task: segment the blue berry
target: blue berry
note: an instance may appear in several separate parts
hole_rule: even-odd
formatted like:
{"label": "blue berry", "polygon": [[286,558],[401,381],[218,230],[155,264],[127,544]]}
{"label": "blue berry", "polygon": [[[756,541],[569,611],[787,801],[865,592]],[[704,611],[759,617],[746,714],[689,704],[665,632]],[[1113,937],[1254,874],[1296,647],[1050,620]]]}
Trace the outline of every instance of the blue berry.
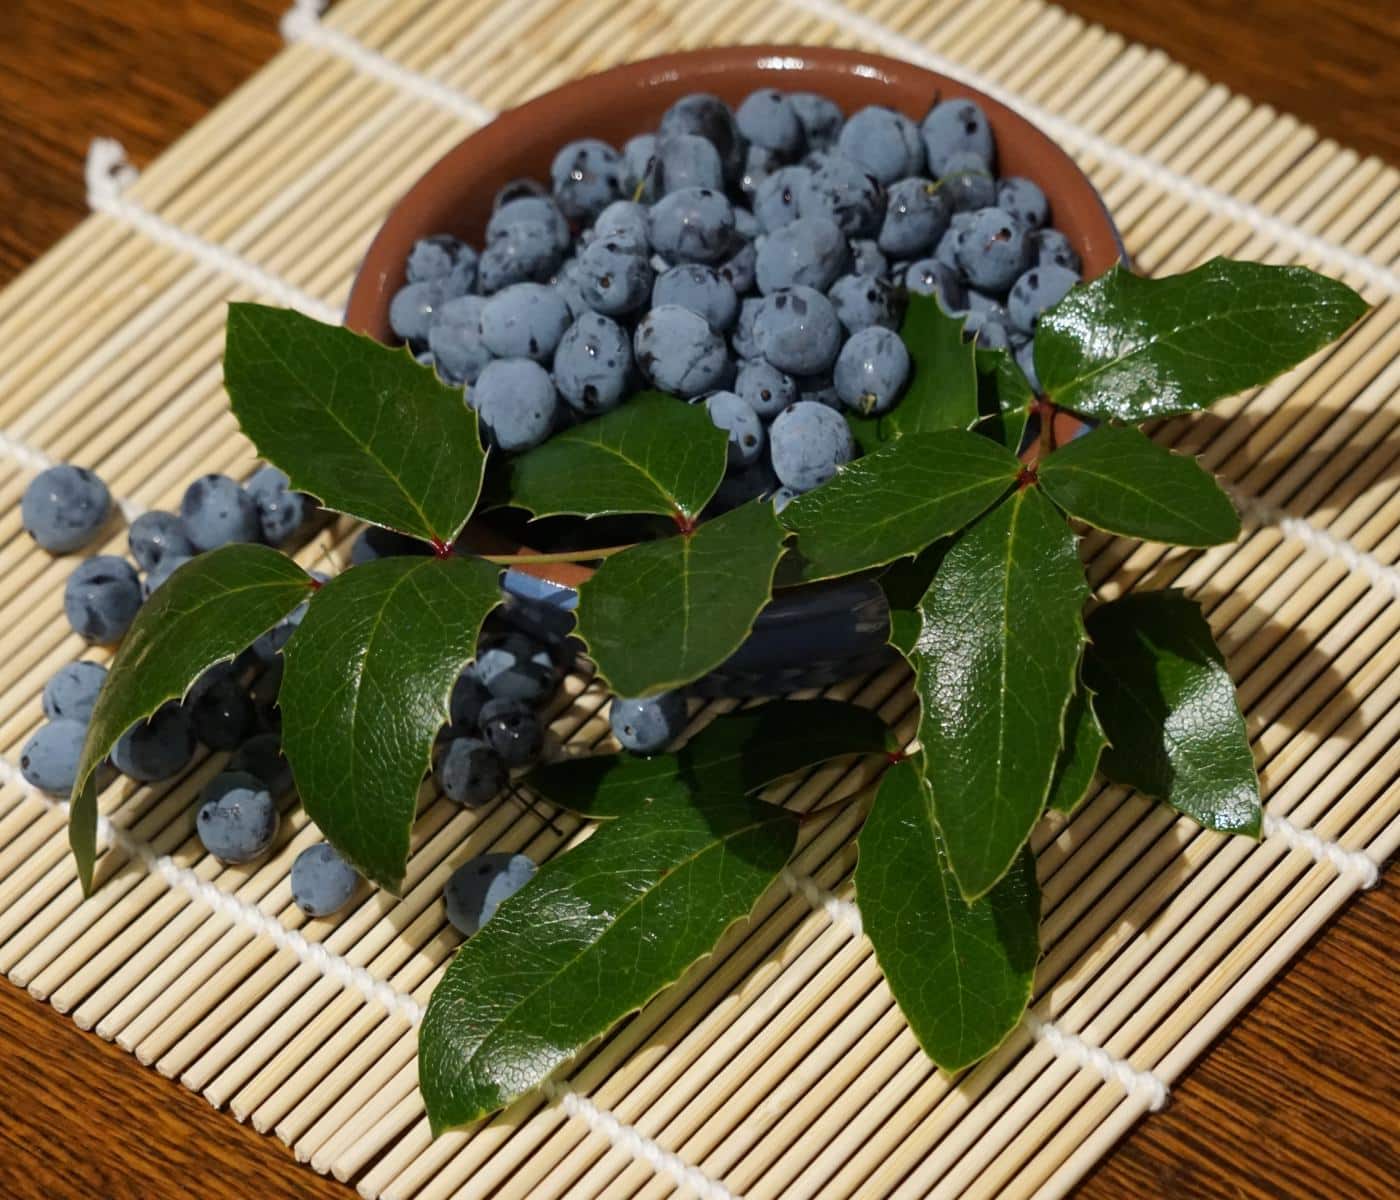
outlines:
{"label": "blue berry", "polygon": [[866,238],[857,238],[850,241],[851,264],[849,269],[852,274],[867,276],[885,276],[890,269],[889,262],[875,240]]}
{"label": "blue berry", "polygon": [[304,494],[291,490],[287,475],[276,467],[264,466],[251,477],[245,487],[256,503],[263,540],[274,546],[281,546],[300,529],[307,515],[308,503]]}
{"label": "blue berry", "polygon": [[1042,390],[1034,362],[1034,343],[1031,339],[1022,342],[1014,348],[1014,358],[1027,380],[1033,392],[1039,394]]}
{"label": "blue berry", "polygon": [[1043,228],[1026,235],[1032,261],[1038,265],[1053,264],[1079,274],[1083,268],[1079,257],[1064,234],[1058,230],[1051,228]]}
{"label": "blue berry", "polygon": [[46,683],[42,693],[42,706],[45,716],[52,720],[68,719],[86,725],[90,719],[95,703],[107,676],[107,668],[98,662],[78,661],[63,665]]}
{"label": "blue berry", "polygon": [[110,492],[96,474],[86,469],[65,464],[48,468],[35,477],[25,489],[21,502],[21,515],[24,528],[41,547],[53,553],[68,553],[81,548],[93,539],[107,518],[111,503]]}
{"label": "blue berry", "polygon": [[965,310],[967,302],[966,292],[957,270],[936,258],[927,258],[911,263],[905,274],[905,286],[909,293],[935,297],[946,314],[956,314]]}
{"label": "blue berry", "polygon": [[493,197],[492,208],[493,214],[508,204],[520,199],[529,198],[540,198],[547,199],[551,196],[549,189],[535,178],[520,177],[509,181],[500,187]]}
{"label": "blue berry", "polygon": [[705,188],[688,188],[672,192],[662,198],[649,211],[649,235],[652,246],[666,258],[675,261],[714,262],[723,258],[731,245],[734,229],[733,207],[721,192]]}
{"label": "blue berry", "polygon": [[884,217],[886,198],[883,186],[867,169],[840,153],[818,156],[807,188],[799,201],[802,216],[824,216],[830,219],[849,237],[873,237],[877,235]]}
{"label": "blue berry", "polygon": [[182,566],[191,560],[193,556],[177,555],[172,554],[165,557],[147,573],[141,585],[143,599],[148,599]]}
{"label": "blue berry", "polygon": [[1029,250],[1022,227],[1002,210],[993,207],[983,209],[976,214],[976,220],[959,243],[957,250],[958,264],[973,287],[984,292],[1005,293],[1027,267]]}
{"label": "blue berry", "polygon": [[1005,308],[996,302],[984,302],[977,293],[969,293],[970,306],[964,326],[964,338],[975,339],[979,346],[986,349],[1003,350],[1010,348],[1010,319]]}
{"label": "blue berry", "polygon": [[933,258],[955,272],[961,280],[961,270],[957,258],[957,249],[966,234],[975,222],[975,214],[968,212],[953,212],[948,228],[939,240],[934,251]]}
{"label": "blue berry", "polygon": [[582,314],[564,334],[555,353],[553,364],[554,384],[572,410],[585,415],[594,415],[609,411],[621,404],[628,394],[633,366],[631,341],[626,332],[608,317],[590,311]]}
{"label": "blue berry", "polygon": [[[563,260],[565,250],[559,246],[552,227],[543,222],[522,221],[509,226],[499,238],[490,242],[481,255],[478,276],[478,290],[485,295],[490,295],[513,283],[526,282],[545,282],[552,277]],[[521,199],[512,203],[511,208],[529,202]]]}
{"label": "blue berry", "polygon": [[1022,177],[1008,177],[998,181],[995,205],[1007,212],[1028,230],[1039,229],[1045,225],[1049,217],[1048,200],[1040,187],[1030,180]]}
{"label": "blue berry", "polygon": [[469,246],[451,235],[441,234],[420,239],[411,250],[406,265],[407,282],[411,284],[435,281],[442,282],[448,295],[459,296],[467,294],[476,284],[478,254]]}
{"label": "blue berry", "polygon": [[581,224],[589,222],[613,201],[622,197],[622,158],[613,147],[597,139],[582,139],[567,144],[558,151],[553,160],[550,170],[556,202],[566,218]]}
{"label": "blue berry", "polygon": [[730,468],[742,468],[754,464],[763,453],[766,441],[764,426],[757,413],[741,398],[731,391],[716,391],[703,400],[713,423],[728,435],[727,457]]}
{"label": "blue berry", "polygon": [[945,173],[939,176],[939,188],[953,212],[970,212],[994,206],[996,197],[996,181],[986,164],[975,154],[953,155],[948,162]]}
{"label": "blue berry", "polygon": [[480,311],[481,338],[485,346],[493,355],[503,358],[529,358],[539,362],[550,361],[561,337],[571,322],[571,315],[563,298],[554,288],[540,283],[517,283],[498,291],[485,302]]}
{"label": "blue berry", "polygon": [[449,923],[465,937],[471,937],[494,916],[500,904],[520,890],[534,875],[536,868],[532,860],[521,854],[489,853],[477,856],[456,869],[449,878],[444,889],[444,902]]}
{"label": "blue berry", "polygon": [[761,457],[749,467],[729,470],[721,481],[709,506],[709,512],[719,513],[728,511],[750,501],[768,496],[778,487],[778,481],[766,459]]}
{"label": "blue berry", "polygon": [[119,738],[111,752],[111,761],[118,770],[132,779],[143,782],[161,781],[177,775],[191,760],[195,747],[195,738],[188,716],[178,703],[165,704],[147,721],[137,723]]}
{"label": "blue berry", "polygon": [[772,365],[789,374],[812,375],[828,370],[835,359],[841,342],[841,327],[831,304],[822,293],[807,287],[800,286],[767,295],[755,318],[754,337],[760,353]]}
{"label": "blue berry", "polygon": [[800,285],[825,292],[847,267],[849,253],[846,238],[834,222],[824,217],[800,217],[768,235],[757,250],[756,277],[759,290],[766,294]]}
{"label": "blue berry", "polygon": [[232,673],[221,673],[203,687],[197,682],[185,704],[195,736],[199,741],[212,750],[232,750],[240,746],[252,731],[256,721],[256,713],[251,697]]}
{"label": "blue berry", "polygon": [[272,665],[278,658],[306,615],[310,601],[299,605],[289,614],[255,640],[250,649],[256,660],[264,665]]}
{"label": "blue berry", "polygon": [[852,274],[838,279],[828,292],[828,297],[839,320],[849,334],[876,325],[896,329],[899,324],[899,299],[895,287],[882,277]]}
{"label": "blue berry", "polygon": [[577,319],[580,315],[593,311],[584,300],[578,281],[576,258],[570,258],[563,263],[552,278],[552,284],[564,300],[573,318]]}
{"label": "blue berry", "polygon": [[647,259],[642,255],[621,249],[614,243],[594,240],[579,255],[576,276],[582,298],[591,309],[609,316],[622,316],[636,312],[645,306],[652,288],[653,272]]}
{"label": "blue berry", "polygon": [[802,400],[779,415],[769,429],[772,464],[780,482],[797,493],[810,491],[833,477],[839,468],[854,457],[856,449],[849,425],[839,411],[820,403]]}
{"label": "blue berry", "polygon": [[647,210],[640,204],[625,200],[620,200],[611,204],[600,213],[592,229],[593,240],[614,243],[621,251],[646,256],[650,250],[647,226]]}
{"label": "blue berry", "polygon": [[[739,184],[739,189],[747,196],[752,197],[765,180],[784,165],[784,157],[759,145],[750,145],[747,149],[744,169]],[[751,214],[749,209],[736,210],[736,228],[739,223],[739,211]]]}
{"label": "blue berry", "polygon": [[614,698],[610,708],[609,719],[613,734],[625,749],[637,754],[649,755],[661,752],[679,737],[687,724],[688,714],[684,692],[672,691],[649,697],[636,699]]}
{"label": "blue berry", "polygon": [[890,410],[898,400],[909,378],[911,366],[908,352],[899,334],[883,326],[872,326],[853,334],[842,349],[834,368],[834,380],[838,395],[846,407],[862,415],[878,415]]}
{"label": "blue berry", "polygon": [[234,480],[221,474],[209,474],[199,478],[190,484],[181,500],[180,514],[188,539],[197,551],[208,551],[233,542],[255,542],[261,539],[261,517],[257,500]]}
{"label": "blue berry", "polygon": [[738,299],[734,287],[713,268],[703,264],[682,264],[671,268],[656,277],[651,299],[653,306],[676,305],[687,309],[701,316],[717,331],[724,331],[732,327],[738,313]]}
{"label": "blue berry", "polygon": [[383,558],[401,556],[424,555],[432,553],[431,547],[425,543],[394,531],[370,525],[358,534],[351,547],[351,565],[357,565]]}
{"label": "blue berry", "polygon": [[740,132],[751,144],[772,152],[790,161],[801,153],[806,143],[806,137],[796,109],[789,98],[775,89],[767,88],[752,92],[740,105],[735,114],[735,121]]}
{"label": "blue berry", "polygon": [[227,769],[232,772],[243,772],[257,777],[274,796],[281,795],[290,790],[293,780],[291,768],[282,751],[280,735],[274,733],[262,733],[249,738],[233,755],[229,761]]}
{"label": "blue berry", "polygon": [[530,765],[538,758],[543,746],[543,727],[537,714],[527,703],[510,699],[494,698],[483,705],[479,718],[479,727],[482,737],[508,767],[522,767]]}
{"label": "blue berry", "polygon": [[1050,263],[1044,266],[1034,266],[1019,277],[1011,288],[1007,305],[1011,326],[1023,333],[1032,335],[1035,331],[1041,314],[1062,300],[1079,280],[1077,273]]}
{"label": "blue berry", "polygon": [[767,176],[758,186],[754,195],[753,212],[763,230],[771,234],[802,215],[803,198],[808,194],[812,186],[813,172],[806,166],[791,166],[782,168]]}
{"label": "blue berry", "polygon": [[623,181],[625,195],[632,200],[649,204],[657,198],[656,190],[652,185],[657,137],[651,133],[634,136],[623,147]]}
{"label": "blue berry", "polygon": [[480,296],[468,295],[452,299],[439,308],[429,329],[428,344],[436,366],[443,379],[454,384],[474,384],[484,368],[494,357],[483,338],[482,313],[489,299]]}
{"label": "blue berry", "polygon": [[142,570],[151,571],[167,556],[191,558],[196,552],[180,519],[170,512],[151,511],[138,516],[131,524],[128,534],[128,548]]}
{"label": "blue berry", "polygon": [[[756,280],[756,248],[753,242],[742,238],[737,233],[731,243],[731,252],[716,264],[716,274],[731,286],[737,296],[741,296],[753,290]],[[735,214],[748,211],[740,209]]]}
{"label": "blue berry", "polygon": [[702,137],[711,142],[718,153],[727,183],[737,183],[743,170],[746,144],[729,107],[716,96],[696,92],[684,97],[671,106],[663,116],[659,124],[658,136],[689,134]]}
{"label": "blue berry", "polygon": [[775,512],[780,513],[797,497],[798,493],[788,486],[784,485],[776,489],[772,495],[772,502]]}
{"label": "blue berry", "polygon": [[558,396],[548,373],[530,358],[495,359],[482,372],[469,396],[493,445],[509,453],[523,452],[543,442],[552,430],[558,415]]}
{"label": "blue berry", "polygon": [[728,382],[732,366],[723,339],[702,316],[677,305],[664,305],[652,309],[639,321],[634,338],[635,360],[641,371],[652,384],[660,389],[688,399],[723,386]]}
{"label": "blue berry", "polygon": [[556,666],[548,649],[521,634],[511,633],[481,652],[476,662],[475,675],[492,697],[538,703],[548,698],[557,684]]}
{"label": "blue berry", "polygon": [[30,737],[21,750],[20,767],[23,777],[32,786],[49,794],[66,796],[73,790],[87,727],[78,721],[66,719],[57,719],[44,724]]}
{"label": "blue berry", "polygon": [[723,191],[725,182],[722,165],[718,153],[712,143],[704,138],[689,134],[674,134],[659,137],[654,148],[655,157],[650,182],[657,196],[687,188],[707,188]]}
{"label": "blue berry", "polygon": [[475,663],[471,663],[461,672],[454,684],[449,701],[449,719],[451,726],[463,729],[476,729],[481,709],[491,696],[477,674]]}
{"label": "blue berry", "polygon": [[449,298],[443,281],[434,279],[419,283],[410,283],[397,291],[390,303],[389,319],[392,332],[416,351],[426,346],[430,328],[437,311]]}
{"label": "blue berry", "polygon": [[529,195],[510,200],[495,210],[488,222],[485,233],[487,245],[515,238],[533,242],[537,240],[562,256],[570,248],[572,237],[568,222],[553,199],[547,196]]}
{"label": "blue berry", "polygon": [[763,420],[771,420],[798,398],[796,384],[792,378],[762,359],[756,359],[743,363],[739,368],[733,391]]}
{"label": "blue berry", "polygon": [[480,807],[496,797],[508,784],[508,773],[502,760],[493,749],[480,739],[469,737],[454,737],[446,743],[437,761],[435,772],[441,790],[452,802],[471,808]]}
{"label": "blue berry", "polygon": [[838,410],[842,407],[831,372],[827,371],[814,375],[797,377],[795,381],[798,386],[798,402],[818,403],[830,408]]}
{"label": "blue berry", "polygon": [[925,167],[925,153],[918,128],[908,117],[884,106],[872,105],[857,111],[846,122],[837,142],[837,148],[845,156],[863,167],[881,183],[887,185],[905,177],[919,174]]}
{"label": "blue berry", "polygon": [[970,153],[977,155],[988,170],[995,161],[995,145],[989,122],[979,106],[973,100],[955,99],[936,104],[921,122],[921,132],[930,171],[938,177],[944,174],[950,159],[959,154]]}
{"label": "blue berry", "polygon": [[730,342],[735,353],[742,361],[759,358],[759,350],[754,329],[758,314],[764,303],[764,297],[746,297],[740,301],[739,309],[734,328],[730,336]]}
{"label": "blue berry", "polygon": [[79,564],[68,578],[64,593],[65,613],[74,631],[90,642],[106,644],[119,640],[126,631],[140,606],[142,599],[140,582],[135,571],[124,558],[106,555],[90,558]]}
{"label": "blue berry", "polygon": [[837,144],[844,122],[844,116],[840,108],[826,96],[808,92],[796,92],[789,95],[789,100],[803,129],[806,146],[809,151],[821,151],[830,149]]}
{"label": "blue berry", "polygon": [[293,901],[306,916],[314,919],[327,917],[344,908],[351,900],[359,884],[359,875],[328,842],[320,842],[305,849],[298,854],[290,869],[289,884]]}
{"label": "blue berry", "polygon": [[275,839],[279,823],[279,813],[273,797],[259,778],[247,773],[227,771],[214,777],[202,792],[202,803],[196,818],[196,832],[206,850],[224,864],[238,865],[250,862],[265,854]]}
{"label": "blue berry", "polygon": [[901,179],[890,188],[885,217],[880,229],[878,244],[881,251],[896,258],[918,258],[931,252],[948,226],[951,214],[947,200],[932,181],[924,178],[912,177]]}

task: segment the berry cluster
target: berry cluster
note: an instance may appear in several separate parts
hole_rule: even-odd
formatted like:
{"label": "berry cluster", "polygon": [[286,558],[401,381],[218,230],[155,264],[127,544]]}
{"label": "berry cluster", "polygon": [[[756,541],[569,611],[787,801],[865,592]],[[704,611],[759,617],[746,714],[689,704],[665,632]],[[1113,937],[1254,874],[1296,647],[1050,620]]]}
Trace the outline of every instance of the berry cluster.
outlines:
{"label": "berry cluster", "polygon": [[824,96],[763,89],[733,109],[712,95],[687,95],[666,112],[656,133],[638,135],[620,150],[593,138],[567,144],[552,161],[550,187],[529,179],[511,182],[498,193],[480,252],[446,233],[416,243],[389,314],[393,330],[448,383],[462,385],[492,444],[505,453],[525,452],[558,431],[616,407],[643,385],[701,404],[729,438],[729,473],[715,503],[719,509],[769,495],[778,506],[824,482],[858,451],[844,414],[879,415],[898,403],[911,375],[910,357],[897,332],[908,293],[930,294],[984,346],[1012,350],[1034,384],[1030,346],[1037,319],[1078,281],[1079,261],[1064,235],[1053,229],[1044,192],[1027,178],[995,176],[996,147],[985,114],[970,99],[938,102],[919,124],[886,107],[870,106],[847,117]]}

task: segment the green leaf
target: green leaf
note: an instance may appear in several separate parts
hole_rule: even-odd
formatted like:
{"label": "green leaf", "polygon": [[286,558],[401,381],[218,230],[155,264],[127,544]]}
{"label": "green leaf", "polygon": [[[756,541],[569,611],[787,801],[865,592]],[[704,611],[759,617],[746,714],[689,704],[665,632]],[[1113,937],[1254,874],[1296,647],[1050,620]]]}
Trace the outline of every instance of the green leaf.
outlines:
{"label": "green leaf", "polygon": [[1367,311],[1367,304],[1347,285],[1300,267],[1281,267],[1216,258],[1185,274],[1156,279],[1141,278],[1120,266],[1074,290],[1040,318],[1035,341],[1035,370],[1050,399],[1059,406],[1090,416],[1134,422],[1204,409],[1216,400],[1266,383],[1340,336]]}
{"label": "green leaf", "polygon": [[470,515],[480,492],[485,457],[479,438],[476,413],[466,406],[460,389],[448,387],[414,361],[408,350],[390,348],[343,328],[323,324],[294,312],[247,303],[230,304],[224,372],[233,412],[261,454],[288,474],[292,487],[316,496],[326,507],[432,542],[451,543]]}
{"label": "green leaf", "polygon": [[1095,711],[1093,694],[1081,681],[1075,691],[1065,714],[1063,747],[1060,752],[1046,807],[1069,816],[1087,795],[1107,740]]}
{"label": "green leaf", "polygon": [[1095,429],[1051,453],[1038,467],[1040,482],[1047,495],[1071,515],[1099,529],[1119,535],[1175,545],[1204,547],[1233,541],[1240,533],[1240,520],[1231,501],[1213,477],[1191,457],[1172,453],[1132,427],[1105,425]]}
{"label": "green leaf", "polygon": [[564,761],[537,768],[524,782],[556,806],[593,818],[617,817],[642,808],[651,797],[666,796],[748,794],[788,774],[843,755],[883,752],[888,746],[889,730],[876,713],[857,705],[826,699],[804,701],[778,700],[718,717],[675,753],[644,758],[611,754]]}
{"label": "green leaf", "polygon": [[675,980],[697,959],[711,952],[724,930],[746,915],[781,870],[795,844],[797,817],[779,808],[741,797],[686,801],[669,796],[602,826],[580,846],[551,860],[464,945],[432,994],[419,1039],[419,1081],[433,1133],[463,1125],[498,1109],[534,1087],[582,1047]]}
{"label": "green leaf", "polygon": [[404,874],[419,787],[429,767],[433,739],[447,719],[449,693],[462,668],[475,656],[480,625],[500,600],[499,568],[472,558],[398,557],[368,562],[342,574],[323,587],[285,650],[285,673],[280,692],[284,746],[305,809],[333,845],[365,876],[394,893]]}
{"label": "green leaf", "polygon": [[1039,948],[1040,897],[1034,859],[1028,848],[1020,851],[1012,867],[986,895],[970,903],[962,897],[934,818],[930,797],[913,761],[889,769],[861,833],[855,883],[862,921],[888,985],[921,1048],[940,1068],[953,1073],[990,1054],[1020,1022],[1030,999]]}
{"label": "green leaf", "polygon": [[605,560],[593,576],[579,587],[578,630],[597,668],[620,696],[641,697],[690,683],[723,662],[746,638],[756,617],[769,600],[784,533],[770,504],[755,500],[698,526],[691,534],[638,544]]}
{"label": "green leaf", "polygon": [[1081,611],[1087,591],[1074,537],[1064,519],[1036,487],[1021,490],[970,528],[948,550],[921,605],[922,629],[912,658],[922,707],[920,738],[938,820],[953,870],[965,897],[972,900],[988,891],[1013,863],[1044,807],[1060,749],[1063,717],[1074,688],[1084,633]]}
{"label": "green leaf", "polygon": [[311,596],[311,579],[295,562],[269,547],[237,543],[203,554],[178,568],[139,610],[113,662],[91,717],[73,788],[69,835],[85,895],[91,893],[96,850],[97,792],[93,773],[131,725],[149,717],[166,702],[180,698],[207,669],[236,655]]}
{"label": "green leaf", "polygon": [[541,517],[562,514],[592,515],[645,513],[696,518],[725,476],[727,435],[712,423],[703,405],[686,404],[662,393],[650,392],[631,398],[621,408],[568,430],[512,461],[510,503]]}
{"label": "green leaf", "polygon": [[1019,452],[1036,397],[1023,371],[1009,352],[978,347],[976,356],[979,390],[979,417],[978,432],[991,437],[1014,453]]}
{"label": "green leaf", "polygon": [[915,557],[897,560],[882,572],[878,581],[884,593],[890,616],[889,643],[908,659],[912,655],[922,628],[921,603],[950,543],[945,540],[932,545]]}
{"label": "green leaf", "polygon": [[1111,747],[1103,753],[1100,766],[1107,777],[1166,802],[1209,829],[1258,837],[1262,821],[1257,773],[1232,681],[1200,607],[1176,590],[1129,595],[1095,609],[1087,621],[1091,644],[1084,663],[1085,681],[1098,697],[1096,708]]}
{"label": "green leaf", "polygon": [[1012,454],[989,439],[956,429],[933,433],[911,433],[869,455],[847,464],[828,483],[790,502],[781,515],[782,523],[796,535],[802,580],[811,581],[847,575],[920,552],[932,542],[958,531],[977,517],[1013,486],[1021,466]]}

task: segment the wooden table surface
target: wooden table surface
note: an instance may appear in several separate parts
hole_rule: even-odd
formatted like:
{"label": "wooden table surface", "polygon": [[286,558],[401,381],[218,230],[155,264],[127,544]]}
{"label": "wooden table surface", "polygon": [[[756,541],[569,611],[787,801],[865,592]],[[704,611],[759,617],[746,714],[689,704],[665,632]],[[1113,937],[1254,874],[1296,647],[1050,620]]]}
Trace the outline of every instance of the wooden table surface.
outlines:
{"label": "wooden table surface", "polygon": [[[1395,1020],[1400,989],[1400,897],[1392,870],[1383,886],[1353,902],[1176,1087],[1170,1108],[1140,1123],[1080,1189],[1082,1198],[1375,1198],[1400,1195],[1400,1041]],[[119,137],[138,165],[155,155],[279,49],[277,22],[289,0],[6,0],[0,30],[0,285],[8,281],[85,215],[81,164],[91,136]],[[296,1197],[350,1199],[352,1190],[297,1166],[282,1145],[247,1128],[0,980],[0,1191],[8,1200],[201,1196],[203,1200]],[[1340,142],[1400,164],[1400,5],[1380,0],[1162,0],[1150,5],[1104,0],[1071,0],[1064,6],[1154,46],[1255,99],[1298,114]]]}

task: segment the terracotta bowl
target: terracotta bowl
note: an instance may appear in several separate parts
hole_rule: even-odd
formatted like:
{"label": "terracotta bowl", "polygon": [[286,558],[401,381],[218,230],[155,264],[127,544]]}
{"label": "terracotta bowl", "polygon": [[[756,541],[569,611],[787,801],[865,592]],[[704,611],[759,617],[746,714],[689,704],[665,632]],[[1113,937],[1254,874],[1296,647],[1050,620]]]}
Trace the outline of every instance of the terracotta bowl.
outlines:
{"label": "terracotta bowl", "polygon": [[[637,133],[654,130],[666,109],[685,94],[709,91],[734,105],[760,87],[813,91],[829,96],[849,114],[866,105],[883,104],[919,120],[937,99],[974,98],[988,117],[996,138],[999,174],[1028,176],[1039,184],[1049,199],[1053,221],[1080,254],[1086,278],[1101,274],[1122,258],[1121,242],[1099,195],[1073,161],[1047,136],[1004,105],[955,80],[891,58],[839,49],[795,46],[735,46],[670,55],[634,63],[568,83],[496,118],[456,146],[404,194],[371,244],[348,299],[346,325],[380,340],[393,341],[387,313],[393,295],[403,285],[405,260],[416,239],[447,231],[479,246],[496,190],[522,175],[545,179],[558,147],[580,137],[597,137],[619,146]],[[878,665],[886,649],[887,616],[881,591],[871,580],[857,579],[781,592],[761,616],[751,639],[701,690],[731,694],[765,694],[828,683]],[[578,564],[551,564],[506,572],[506,589],[521,599],[571,608],[576,586],[592,572]],[[486,518],[473,524],[467,541],[480,549],[529,552]]]}

